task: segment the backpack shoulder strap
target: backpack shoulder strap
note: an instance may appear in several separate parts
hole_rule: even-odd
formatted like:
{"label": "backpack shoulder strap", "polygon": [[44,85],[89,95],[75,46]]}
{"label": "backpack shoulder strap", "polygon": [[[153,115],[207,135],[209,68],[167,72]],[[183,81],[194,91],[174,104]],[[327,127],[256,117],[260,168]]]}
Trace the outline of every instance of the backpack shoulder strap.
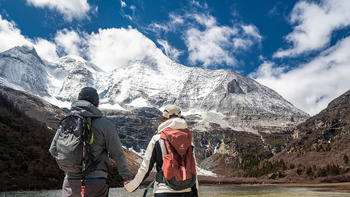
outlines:
{"label": "backpack shoulder strap", "polygon": [[162,139],[159,139],[159,142],[162,154],[162,158],[164,158],[164,155],[168,154],[167,153],[165,145],[164,139],[160,138]]}

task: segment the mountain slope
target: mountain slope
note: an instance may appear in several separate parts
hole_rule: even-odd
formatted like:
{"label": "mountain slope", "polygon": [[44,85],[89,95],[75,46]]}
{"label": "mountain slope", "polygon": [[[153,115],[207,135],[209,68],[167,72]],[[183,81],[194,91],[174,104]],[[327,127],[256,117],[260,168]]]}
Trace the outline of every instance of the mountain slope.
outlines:
{"label": "mountain slope", "polygon": [[1,184],[0,191],[26,189],[32,189],[42,188],[44,189],[55,188],[59,185],[61,185],[64,175],[58,168],[56,163],[49,153],[48,150],[53,134],[44,124],[27,116],[20,110],[16,106],[6,95],[0,93],[0,135],[2,136],[0,139],[1,146],[0,147],[0,180]]}
{"label": "mountain slope", "polygon": [[4,95],[15,104],[17,108],[27,116],[31,118],[35,119],[43,123],[50,128],[57,128],[58,123],[60,119],[64,117],[66,113],[61,109],[56,106],[49,103],[32,94],[22,91],[20,91],[7,87],[0,85],[0,94]]}
{"label": "mountain slope", "polygon": [[283,161],[284,169],[280,168],[276,168],[271,171],[283,171],[285,178],[283,179],[298,180],[311,180],[315,179],[323,181],[350,181],[350,174],[343,176],[332,178],[323,178],[323,177],[340,175],[350,173],[350,95],[350,90],[342,95],[330,102],[327,107],[318,114],[310,118],[306,121],[298,126],[294,133],[295,138],[287,147],[287,148],[270,159],[268,163],[273,164]]}

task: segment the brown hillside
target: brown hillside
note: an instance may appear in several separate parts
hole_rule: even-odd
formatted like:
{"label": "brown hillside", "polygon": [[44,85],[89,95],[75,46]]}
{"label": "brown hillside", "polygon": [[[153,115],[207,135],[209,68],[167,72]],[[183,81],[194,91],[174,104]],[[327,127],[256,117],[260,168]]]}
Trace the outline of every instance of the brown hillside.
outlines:
{"label": "brown hillside", "polygon": [[350,91],[347,92],[330,102],[327,108],[298,126],[295,132],[295,138],[293,142],[289,144],[285,150],[273,157],[270,161],[272,163],[283,160],[287,169],[283,173],[291,180],[315,179],[323,181],[330,181],[332,176],[338,176],[343,175],[339,181],[350,181],[350,159],[349,161],[350,153]]}
{"label": "brown hillside", "polygon": [[45,189],[56,188],[62,184],[63,174],[58,168],[54,160],[49,153],[48,150],[52,136],[48,134],[51,132],[44,124],[27,116],[20,110],[4,95],[0,93],[0,145],[0,183],[1,181],[0,191],[26,189]]}

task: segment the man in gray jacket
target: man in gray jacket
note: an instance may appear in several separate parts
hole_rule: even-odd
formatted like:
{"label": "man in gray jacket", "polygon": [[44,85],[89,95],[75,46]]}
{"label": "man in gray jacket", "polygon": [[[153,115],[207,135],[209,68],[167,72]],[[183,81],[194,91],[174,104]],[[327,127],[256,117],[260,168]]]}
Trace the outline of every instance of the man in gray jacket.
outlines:
{"label": "man in gray jacket", "polygon": [[[85,192],[86,196],[92,196],[96,197],[99,196],[103,197],[108,196],[109,188],[106,182],[108,173],[108,168],[109,158],[113,159],[117,164],[118,171],[119,173],[125,181],[130,180],[133,178],[128,166],[115,125],[110,121],[104,117],[102,115],[101,111],[97,108],[99,104],[99,97],[95,88],[85,87],[80,91],[78,100],[73,102],[71,108],[72,113],[77,113],[86,118],[91,118],[91,130],[94,136],[92,145],[91,146],[91,153],[96,160],[94,163],[94,170],[86,174],[85,179],[86,187]],[[81,184],[82,174],[74,174],[66,172],[62,188],[62,197],[81,197]],[[59,132],[57,132],[51,144],[49,151],[53,157],[57,157],[57,148],[56,146]]]}

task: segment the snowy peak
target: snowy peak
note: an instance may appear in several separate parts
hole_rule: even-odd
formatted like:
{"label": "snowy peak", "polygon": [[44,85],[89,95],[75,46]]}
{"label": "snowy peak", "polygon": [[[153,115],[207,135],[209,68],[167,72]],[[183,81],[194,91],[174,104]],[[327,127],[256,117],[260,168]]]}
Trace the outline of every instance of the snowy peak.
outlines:
{"label": "snowy peak", "polygon": [[47,78],[47,74],[46,65],[38,55],[33,47],[24,46],[20,47],[16,47],[6,51],[0,54],[0,80],[4,84],[12,87],[19,88],[32,93],[42,96],[48,95]]}
{"label": "snowy peak", "polygon": [[66,56],[60,58],[57,64],[52,66],[49,70],[50,76],[50,80],[51,84],[50,87],[50,91],[51,95],[62,101],[71,101],[77,98],[77,91],[86,86],[95,87],[95,82],[103,72],[102,70],[78,56]]}
{"label": "snowy peak", "polygon": [[103,71],[96,66],[80,57],[74,56],[68,56],[60,58],[57,64],[44,64],[33,48],[25,47],[17,47],[0,54],[0,78],[2,83],[9,84],[18,89],[18,87],[43,97],[55,104],[62,102],[68,103],[77,98],[78,91],[85,86],[95,87],[100,95],[100,104],[106,108],[122,110],[128,110],[143,107],[151,107],[160,108],[169,103],[174,103],[180,106],[185,113],[192,114],[199,114],[201,121],[213,122],[225,127],[230,127],[234,129],[243,129],[263,125],[268,127],[273,126],[282,127],[286,125],[294,125],[308,117],[308,115],[295,107],[275,92],[251,79],[229,70],[210,70],[201,68],[187,67],[174,62],[159,51],[155,51],[153,56],[148,53],[140,60],[128,61],[126,65],[120,65],[114,70],[108,73]]}

